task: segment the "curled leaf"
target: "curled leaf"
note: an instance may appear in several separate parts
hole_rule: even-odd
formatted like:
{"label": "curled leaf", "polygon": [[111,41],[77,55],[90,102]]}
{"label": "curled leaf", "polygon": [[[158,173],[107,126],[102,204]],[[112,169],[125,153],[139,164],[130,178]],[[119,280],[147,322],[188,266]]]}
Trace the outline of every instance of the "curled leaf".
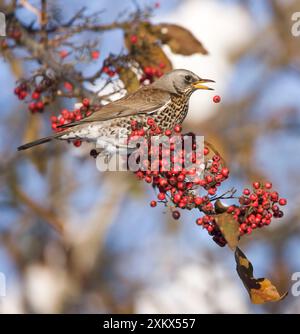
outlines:
{"label": "curled leaf", "polygon": [[234,218],[231,214],[225,212],[215,216],[215,220],[226,241],[227,241],[229,247],[233,250],[235,250],[237,246],[239,239],[239,224]]}
{"label": "curled leaf", "polygon": [[228,208],[229,207],[225,205],[218,199],[215,203],[215,209],[216,213],[220,214],[226,212]]}
{"label": "curled leaf", "polygon": [[282,295],[280,295],[276,287],[272,283],[269,279],[264,278],[260,278],[256,279],[253,275],[253,267],[251,263],[240,249],[236,247],[235,255],[236,265],[237,263],[236,269],[240,278],[249,294],[252,304],[262,304],[268,302],[275,302],[279,301],[283,299],[287,296],[287,292]]}
{"label": "curled leaf", "polygon": [[190,55],[198,53],[205,55],[209,53],[208,52],[200,41],[188,30],[178,25],[172,24],[161,24],[156,26],[159,37],[163,44],[167,44],[173,52],[178,54],[185,55]]}

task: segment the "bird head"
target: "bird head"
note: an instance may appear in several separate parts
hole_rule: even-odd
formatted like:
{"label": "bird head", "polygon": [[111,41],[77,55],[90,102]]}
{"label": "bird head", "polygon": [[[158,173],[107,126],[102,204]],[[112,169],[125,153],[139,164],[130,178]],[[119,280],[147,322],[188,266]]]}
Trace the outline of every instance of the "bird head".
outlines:
{"label": "bird head", "polygon": [[159,89],[175,94],[186,94],[191,93],[198,89],[209,90],[213,90],[213,88],[208,87],[203,84],[210,82],[214,82],[213,80],[207,79],[203,79],[194,73],[190,71],[182,69],[177,69],[165,74],[159,79],[152,84],[153,88]]}

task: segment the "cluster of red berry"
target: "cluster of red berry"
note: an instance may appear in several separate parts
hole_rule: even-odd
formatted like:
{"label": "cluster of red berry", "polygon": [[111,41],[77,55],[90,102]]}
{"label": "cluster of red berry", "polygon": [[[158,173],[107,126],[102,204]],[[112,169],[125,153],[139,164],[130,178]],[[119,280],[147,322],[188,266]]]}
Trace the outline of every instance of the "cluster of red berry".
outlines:
{"label": "cluster of red berry", "polygon": [[162,71],[165,67],[166,65],[162,62],[157,66],[159,67],[149,66],[144,67],[143,72],[143,74],[140,80],[140,83],[143,84],[147,84],[152,83],[155,79],[160,77],[163,75],[163,71]]}
{"label": "cluster of red berry", "polygon": [[[202,227],[207,230],[208,233],[213,237],[213,241],[217,243],[220,247],[224,247],[227,243],[227,242],[224,237],[217,224],[214,216],[212,215],[206,215],[202,217],[197,219],[196,222],[197,225]],[[213,210],[212,208],[212,213],[216,213]]]}
{"label": "cluster of red berry", "polygon": [[103,66],[102,71],[102,72],[106,74],[110,77],[111,77],[111,78],[115,76],[117,72],[115,68],[112,66],[105,65],[107,66]]}
{"label": "cluster of red berry", "polygon": [[[232,214],[234,219],[240,224],[239,231],[240,236],[251,233],[254,229],[268,226],[271,222],[272,218],[280,218],[284,216],[277,203],[282,206],[287,205],[287,200],[283,198],[279,198],[279,194],[275,191],[271,191],[272,185],[269,181],[264,184],[254,181],[252,193],[247,187],[243,191],[243,195],[239,197],[240,206],[232,205],[227,209],[227,213]],[[205,216],[197,219],[196,223],[206,229],[209,234],[213,236],[213,240],[219,245],[223,247],[227,243],[218,226],[215,219],[215,216],[206,214]],[[211,213],[215,214],[214,209]]]}
{"label": "cluster of red berry", "polygon": [[[205,146],[203,152],[198,152],[194,140],[192,146],[192,150],[187,154],[184,150],[174,151],[175,140],[183,141],[186,135],[181,133],[181,126],[177,125],[171,130],[162,131],[155,123],[150,117],[145,125],[132,121],[130,138],[141,136],[145,138],[147,147],[148,159],[142,162],[142,168],[135,172],[136,176],[147,183],[152,184],[153,188],[158,190],[157,199],[150,202],[150,207],[156,207],[159,201],[171,209],[173,219],[180,219],[179,209],[197,209],[205,214],[196,220],[197,224],[207,230],[217,244],[222,247],[227,243],[218,226],[215,218],[217,213],[216,206],[212,204],[218,199],[222,199],[223,195],[217,197],[217,189],[229,176],[229,169],[225,166],[221,156]],[[248,189],[244,189],[243,195],[239,199],[239,206],[231,206],[226,210],[240,223],[240,236],[251,233],[253,229],[269,225],[272,218],[282,217],[283,213],[277,204],[283,205],[287,203],[286,199],[280,198],[277,192],[271,191],[272,183],[261,184],[255,181],[252,192]],[[170,147],[169,152],[161,149],[151,147],[151,142],[149,138],[154,135],[164,135],[170,137]],[[199,174],[195,168],[188,169],[184,167],[188,159],[195,163],[199,162],[202,157],[204,161],[203,171]],[[177,169],[175,165],[178,161],[183,168]],[[194,134],[187,134],[194,137]],[[168,165],[168,170],[164,169]]]}
{"label": "cluster of red berry", "polygon": [[272,185],[269,181],[264,184],[258,182],[254,182],[252,191],[246,187],[243,191],[243,195],[239,199],[240,207],[230,206],[226,212],[233,214],[233,216],[240,224],[240,235],[250,234],[254,229],[269,225],[273,217],[275,218],[279,218],[283,217],[283,213],[278,205],[283,206],[287,204],[287,200],[283,198],[279,198],[278,192],[272,190]]}
{"label": "cluster of red berry", "polygon": [[20,100],[24,100],[27,97],[29,97],[28,110],[32,112],[32,113],[41,112],[44,110],[45,104],[46,99],[47,101],[47,96],[46,92],[52,84],[52,80],[49,78],[44,78],[40,83],[36,84],[35,82],[31,84],[28,82],[23,82],[16,87],[14,91],[14,92],[18,97]]}
{"label": "cluster of red berry", "polygon": [[[71,111],[67,109],[63,109],[58,116],[52,116],[51,119],[51,126],[53,130],[53,131],[58,132],[63,131],[63,128],[59,127],[62,125],[71,123],[75,121],[79,121],[84,118],[91,115],[92,114],[92,110],[90,110],[90,101],[86,98],[82,100],[82,106],[78,109]],[[73,141],[74,146],[78,147],[83,143],[79,140],[74,140],[76,141]]]}
{"label": "cluster of red berry", "polygon": [[[188,209],[197,208],[204,212],[210,213],[213,209],[210,197],[216,194],[217,188],[223,181],[227,179],[229,172],[228,168],[222,166],[221,159],[218,155],[213,155],[212,160],[206,160],[203,171],[196,168],[191,164],[196,164],[211,152],[206,146],[203,152],[199,151],[195,142],[195,134],[186,134],[192,137],[192,144],[191,149],[188,153],[185,149],[173,149],[179,147],[178,142],[182,143],[187,135],[181,134],[181,126],[177,125],[171,130],[162,131],[150,117],[147,121],[147,129],[139,128],[136,121],[132,121],[132,131],[130,137],[135,136],[149,136],[163,134],[170,138],[170,149],[163,150],[156,152],[160,149],[156,147],[151,147],[151,141],[147,142],[149,154],[149,160],[142,162],[149,168],[137,171],[136,174],[139,179],[143,179],[159,191],[157,197],[159,201],[163,202],[172,208],[174,216],[178,219],[180,215],[178,211],[174,211],[175,208]],[[196,190],[200,187],[206,191],[204,196],[198,196]],[[151,206],[156,207],[156,201],[151,201]],[[152,161],[153,156],[160,159]],[[191,168],[185,168],[186,165],[191,166]],[[200,177],[201,172],[205,175]]]}
{"label": "cluster of red berry", "polygon": [[14,92],[18,97],[19,100],[24,100],[28,95],[28,87],[26,83],[21,83],[21,84],[17,86],[14,90]]}

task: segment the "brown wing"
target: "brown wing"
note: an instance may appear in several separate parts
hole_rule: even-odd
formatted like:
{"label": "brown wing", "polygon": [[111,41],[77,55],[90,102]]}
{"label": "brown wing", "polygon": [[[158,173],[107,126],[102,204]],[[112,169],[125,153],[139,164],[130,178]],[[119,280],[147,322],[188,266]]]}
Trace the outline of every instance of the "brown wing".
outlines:
{"label": "brown wing", "polygon": [[104,106],[98,111],[95,111],[91,116],[87,117],[82,120],[61,126],[63,128],[71,127],[82,124],[88,122],[97,122],[102,121],[134,115],[141,114],[150,114],[160,109],[170,101],[170,94],[166,92],[155,89],[151,89],[146,87],[140,89],[135,92],[124,97],[114,102],[108,104]]}

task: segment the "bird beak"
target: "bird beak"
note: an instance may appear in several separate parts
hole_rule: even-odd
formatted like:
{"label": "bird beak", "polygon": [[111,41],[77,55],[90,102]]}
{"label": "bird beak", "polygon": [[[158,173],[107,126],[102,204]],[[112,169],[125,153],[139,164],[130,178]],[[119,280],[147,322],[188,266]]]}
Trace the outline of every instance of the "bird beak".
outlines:
{"label": "bird beak", "polygon": [[208,79],[201,79],[197,81],[192,84],[192,85],[194,88],[195,89],[211,90],[215,90],[212,88],[208,87],[204,85],[203,84],[203,83],[207,83],[210,82],[214,83],[215,81]]}

